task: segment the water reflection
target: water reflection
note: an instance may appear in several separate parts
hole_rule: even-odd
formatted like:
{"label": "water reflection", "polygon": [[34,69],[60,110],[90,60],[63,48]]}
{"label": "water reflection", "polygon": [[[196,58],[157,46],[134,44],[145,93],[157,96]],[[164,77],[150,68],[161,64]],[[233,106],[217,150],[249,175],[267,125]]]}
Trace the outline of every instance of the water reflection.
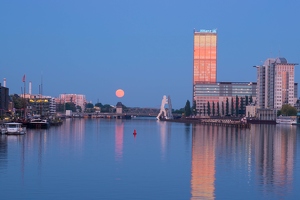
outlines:
{"label": "water reflection", "polygon": [[0,135],[0,174],[1,172],[1,171],[7,167],[7,148],[8,150],[7,145],[7,136],[5,135]]}
{"label": "water reflection", "polygon": [[279,196],[283,198],[286,193],[292,190],[293,172],[294,168],[296,145],[296,126],[266,126],[258,126],[253,134],[254,136],[255,146],[254,150],[255,154],[257,179],[262,188],[263,193],[267,194],[272,192]]}
{"label": "water reflection", "polygon": [[[249,187],[255,180],[254,184],[259,186],[257,192],[264,196],[276,198],[283,198],[292,191],[294,172],[294,168],[296,149],[296,126],[255,125],[249,130],[239,129],[227,127],[220,127],[197,125],[193,125],[192,134],[192,149],[191,172],[191,199],[215,199],[218,189],[227,190],[226,181],[238,176],[245,182],[237,183],[231,180],[238,188],[239,184]],[[242,177],[248,177],[246,180]]]}
{"label": "water reflection", "polygon": [[124,127],[124,122],[123,124],[122,120],[117,120],[115,124],[115,157],[116,161],[121,161],[123,156],[123,143]]}
{"label": "water reflection", "polygon": [[191,190],[192,200],[197,199],[214,199],[214,195],[215,187],[214,183],[215,181],[215,163],[216,135],[213,130],[216,127],[210,126],[206,126],[194,125],[192,131],[192,144],[191,177]]}

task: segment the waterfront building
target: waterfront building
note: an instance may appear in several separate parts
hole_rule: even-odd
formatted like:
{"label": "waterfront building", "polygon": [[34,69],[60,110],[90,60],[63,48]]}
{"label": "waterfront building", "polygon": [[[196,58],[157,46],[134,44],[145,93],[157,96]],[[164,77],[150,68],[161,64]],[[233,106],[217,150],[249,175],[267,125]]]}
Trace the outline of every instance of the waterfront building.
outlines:
{"label": "waterfront building", "polygon": [[4,113],[8,111],[9,111],[9,88],[0,85],[0,116],[3,116]]}
{"label": "waterfront building", "polygon": [[123,110],[122,107],[123,109],[123,104],[120,102],[119,101],[116,105],[116,113],[118,114],[122,114]]}
{"label": "waterfront building", "polygon": [[246,106],[256,101],[256,82],[217,82],[215,83],[206,83],[198,84],[194,85],[194,100],[196,104],[196,110],[198,115],[205,116],[211,116],[238,115],[245,114]]}
{"label": "waterfront building", "polygon": [[55,98],[51,97],[52,96],[37,95],[29,94],[24,94],[25,98],[28,100],[27,113],[29,113],[32,115],[43,115],[41,116],[48,115],[55,115],[56,113],[56,109]]}
{"label": "waterfront building", "polygon": [[59,104],[69,103],[73,103],[77,106],[80,106],[82,110],[84,110],[86,103],[87,103],[85,95],[79,94],[60,94],[58,99],[56,99],[56,103]]}
{"label": "waterfront building", "polygon": [[217,72],[217,31],[215,30],[205,30],[195,31],[194,29],[194,48],[193,71],[193,83],[194,85],[200,83],[214,83],[218,80],[216,78]]}
{"label": "waterfront building", "polygon": [[294,81],[294,67],[298,64],[292,63],[288,63],[285,58],[268,58],[262,66],[255,66],[257,69],[257,104],[259,108],[272,109],[279,110],[285,104],[289,104],[293,106],[296,102],[297,98],[297,91],[298,85]]}

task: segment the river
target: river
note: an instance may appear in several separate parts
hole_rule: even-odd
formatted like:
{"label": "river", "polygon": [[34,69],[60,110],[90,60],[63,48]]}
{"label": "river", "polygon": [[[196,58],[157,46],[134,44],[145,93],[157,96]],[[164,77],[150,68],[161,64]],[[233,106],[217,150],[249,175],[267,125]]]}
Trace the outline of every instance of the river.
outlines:
{"label": "river", "polygon": [[[151,118],[135,118],[130,120],[114,119],[66,119],[63,125],[44,130],[28,129],[27,134],[22,136],[0,135],[0,195],[1,199],[92,199],[116,200],[121,199],[147,199],[151,200],[166,199],[190,200],[203,199],[300,199],[300,172],[299,168],[300,164],[300,127],[285,125],[252,125],[250,129],[242,129],[204,125],[198,125],[170,122],[161,122]],[[137,134],[133,134],[135,129]]]}

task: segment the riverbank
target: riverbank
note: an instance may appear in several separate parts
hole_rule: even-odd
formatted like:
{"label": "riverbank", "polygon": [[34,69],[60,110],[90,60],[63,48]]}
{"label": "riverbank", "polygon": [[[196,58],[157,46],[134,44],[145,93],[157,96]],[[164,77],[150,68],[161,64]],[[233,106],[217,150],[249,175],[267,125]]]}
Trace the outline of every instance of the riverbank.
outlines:
{"label": "riverbank", "polygon": [[240,119],[236,118],[181,118],[177,119],[159,119],[162,121],[174,122],[183,123],[202,124],[206,125],[223,126],[229,127],[244,128],[251,128],[251,124],[250,123],[246,123],[246,121],[241,121]]}

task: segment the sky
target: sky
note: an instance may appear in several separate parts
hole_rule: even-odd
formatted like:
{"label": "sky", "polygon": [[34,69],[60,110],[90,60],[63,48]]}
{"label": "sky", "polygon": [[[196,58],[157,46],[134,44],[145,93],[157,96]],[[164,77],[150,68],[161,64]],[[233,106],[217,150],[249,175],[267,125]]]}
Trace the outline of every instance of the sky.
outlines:
{"label": "sky", "polygon": [[[4,77],[10,94],[20,94],[24,86],[21,78],[26,74],[25,87],[28,93],[28,82],[32,81],[32,94],[39,94],[41,84],[43,89],[43,95],[57,97],[61,94],[85,94],[88,102],[116,105],[119,101],[129,107],[140,107],[159,108],[163,95],[170,95],[173,109],[184,108],[187,100],[192,101],[193,39],[194,30],[207,29],[217,29],[218,38],[217,63],[217,81],[246,82],[256,82],[256,70],[253,66],[262,64],[268,58],[285,57],[289,63],[300,63],[300,28],[299,17],[300,0],[254,0],[250,1],[230,0],[191,0],[187,1],[171,0],[84,0],[25,0],[0,0],[0,81],[2,85]],[[300,83],[300,66],[295,66],[295,82]],[[117,89],[123,89],[125,93],[124,97],[119,98],[114,94]]]}

